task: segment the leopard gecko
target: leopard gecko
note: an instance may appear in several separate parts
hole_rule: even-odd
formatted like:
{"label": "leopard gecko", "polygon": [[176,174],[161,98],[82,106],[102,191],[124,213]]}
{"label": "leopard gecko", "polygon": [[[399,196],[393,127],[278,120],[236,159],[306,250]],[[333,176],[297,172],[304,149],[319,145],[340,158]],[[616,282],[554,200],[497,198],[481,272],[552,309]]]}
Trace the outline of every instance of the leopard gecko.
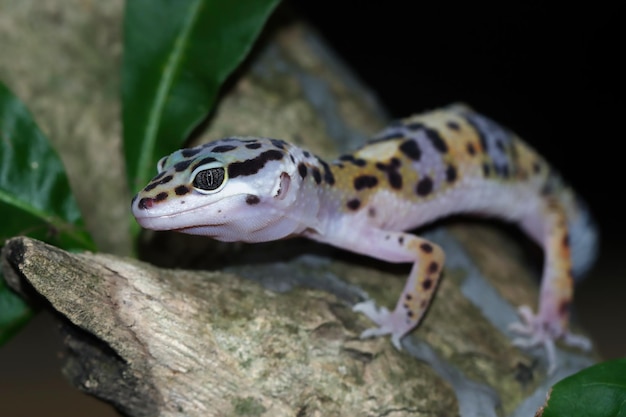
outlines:
{"label": "leopard gecko", "polygon": [[308,151],[282,140],[257,137],[230,137],[196,147],[178,150],[158,162],[158,175],[133,198],[132,212],[142,227],[157,230],[173,230],[190,234],[205,235],[221,241],[260,242],[300,236],[389,262],[413,264],[404,288],[392,312],[370,300],[356,304],[353,309],[364,314],[377,325],[364,331],[360,337],[390,335],[392,343],[400,350],[400,339],[419,324],[432,299],[444,265],[444,252],[438,245],[406,231],[452,214],[465,213],[495,217],[515,223],[544,249],[545,257],[538,311],[535,315],[527,305],[519,308],[521,320],[510,327],[519,337],[513,343],[522,347],[544,345],[551,370],[555,364],[554,342],[558,340],[581,349],[590,349],[588,339],[567,330],[573,293],[573,277],[582,274],[592,265],[597,249],[597,237],[589,211],[545,160],[513,133],[464,105],[457,104],[394,122],[354,153],[343,155],[329,163]]}

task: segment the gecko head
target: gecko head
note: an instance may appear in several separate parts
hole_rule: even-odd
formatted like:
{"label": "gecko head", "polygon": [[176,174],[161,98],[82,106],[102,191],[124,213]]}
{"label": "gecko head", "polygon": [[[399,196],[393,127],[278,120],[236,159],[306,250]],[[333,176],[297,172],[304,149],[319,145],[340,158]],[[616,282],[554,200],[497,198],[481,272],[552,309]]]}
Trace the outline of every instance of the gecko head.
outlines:
{"label": "gecko head", "polygon": [[290,153],[291,145],[281,140],[261,138],[227,138],[196,147],[179,150],[161,159],[157,165],[158,175],[152,179],[148,185],[135,196],[132,202],[132,211],[140,226],[155,230],[176,230],[184,233],[206,235],[222,241],[238,241],[255,242],[279,239],[293,233],[293,220],[285,219],[285,215],[296,200],[296,188],[294,182],[300,180],[294,158]]}

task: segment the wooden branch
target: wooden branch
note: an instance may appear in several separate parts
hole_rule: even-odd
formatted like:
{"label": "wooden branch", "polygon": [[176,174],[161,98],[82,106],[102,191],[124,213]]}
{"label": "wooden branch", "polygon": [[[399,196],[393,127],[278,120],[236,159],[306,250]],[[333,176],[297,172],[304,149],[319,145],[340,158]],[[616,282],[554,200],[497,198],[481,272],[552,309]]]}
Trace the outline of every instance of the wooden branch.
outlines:
{"label": "wooden branch", "polygon": [[26,283],[47,300],[52,308],[68,320],[66,344],[71,352],[64,370],[71,381],[85,391],[111,402],[126,414],[133,416],[180,415],[195,416],[256,415],[290,416],[329,415],[388,415],[394,410],[438,410],[442,413],[456,407],[453,393],[444,381],[438,381],[426,364],[406,364],[406,356],[394,350],[386,340],[362,341],[355,338],[365,323],[335,296],[318,291],[300,289],[286,294],[275,294],[254,283],[229,274],[158,269],[140,262],[99,254],[72,254],[29,238],[16,238],[8,242],[4,251],[5,271],[15,271],[6,276],[12,287],[25,292]]}

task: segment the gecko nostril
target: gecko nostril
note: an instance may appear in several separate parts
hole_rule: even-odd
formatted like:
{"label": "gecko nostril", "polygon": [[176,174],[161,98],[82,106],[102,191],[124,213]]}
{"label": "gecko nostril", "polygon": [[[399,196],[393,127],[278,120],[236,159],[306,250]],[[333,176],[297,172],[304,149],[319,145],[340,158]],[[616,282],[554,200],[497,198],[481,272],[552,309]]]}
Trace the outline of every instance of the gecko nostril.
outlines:
{"label": "gecko nostril", "polygon": [[143,198],[139,201],[138,206],[138,208],[143,209],[147,209],[152,207],[154,200],[155,199],[149,198]]}

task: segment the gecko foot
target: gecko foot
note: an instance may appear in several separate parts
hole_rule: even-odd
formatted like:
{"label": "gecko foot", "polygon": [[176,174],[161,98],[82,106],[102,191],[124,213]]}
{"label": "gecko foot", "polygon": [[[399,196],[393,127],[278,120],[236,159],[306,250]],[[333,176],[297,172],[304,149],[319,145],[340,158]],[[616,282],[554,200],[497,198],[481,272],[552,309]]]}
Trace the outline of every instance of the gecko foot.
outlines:
{"label": "gecko foot", "polygon": [[583,336],[571,334],[568,330],[563,329],[558,320],[544,317],[534,314],[529,306],[522,306],[517,310],[522,322],[512,323],[509,327],[510,330],[521,336],[513,340],[513,345],[522,348],[529,348],[542,345],[545,348],[548,362],[548,373],[551,374],[556,368],[556,360],[555,341],[560,340],[567,345],[578,348],[585,351],[589,351],[592,345],[589,339]]}
{"label": "gecko foot", "polygon": [[392,343],[398,350],[402,350],[400,340],[414,325],[407,324],[406,317],[403,317],[395,312],[390,312],[386,307],[377,307],[375,302],[372,299],[353,305],[353,311],[362,313],[375,323],[378,327],[367,329],[361,333],[360,337],[363,338],[377,337],[390,334]]}

